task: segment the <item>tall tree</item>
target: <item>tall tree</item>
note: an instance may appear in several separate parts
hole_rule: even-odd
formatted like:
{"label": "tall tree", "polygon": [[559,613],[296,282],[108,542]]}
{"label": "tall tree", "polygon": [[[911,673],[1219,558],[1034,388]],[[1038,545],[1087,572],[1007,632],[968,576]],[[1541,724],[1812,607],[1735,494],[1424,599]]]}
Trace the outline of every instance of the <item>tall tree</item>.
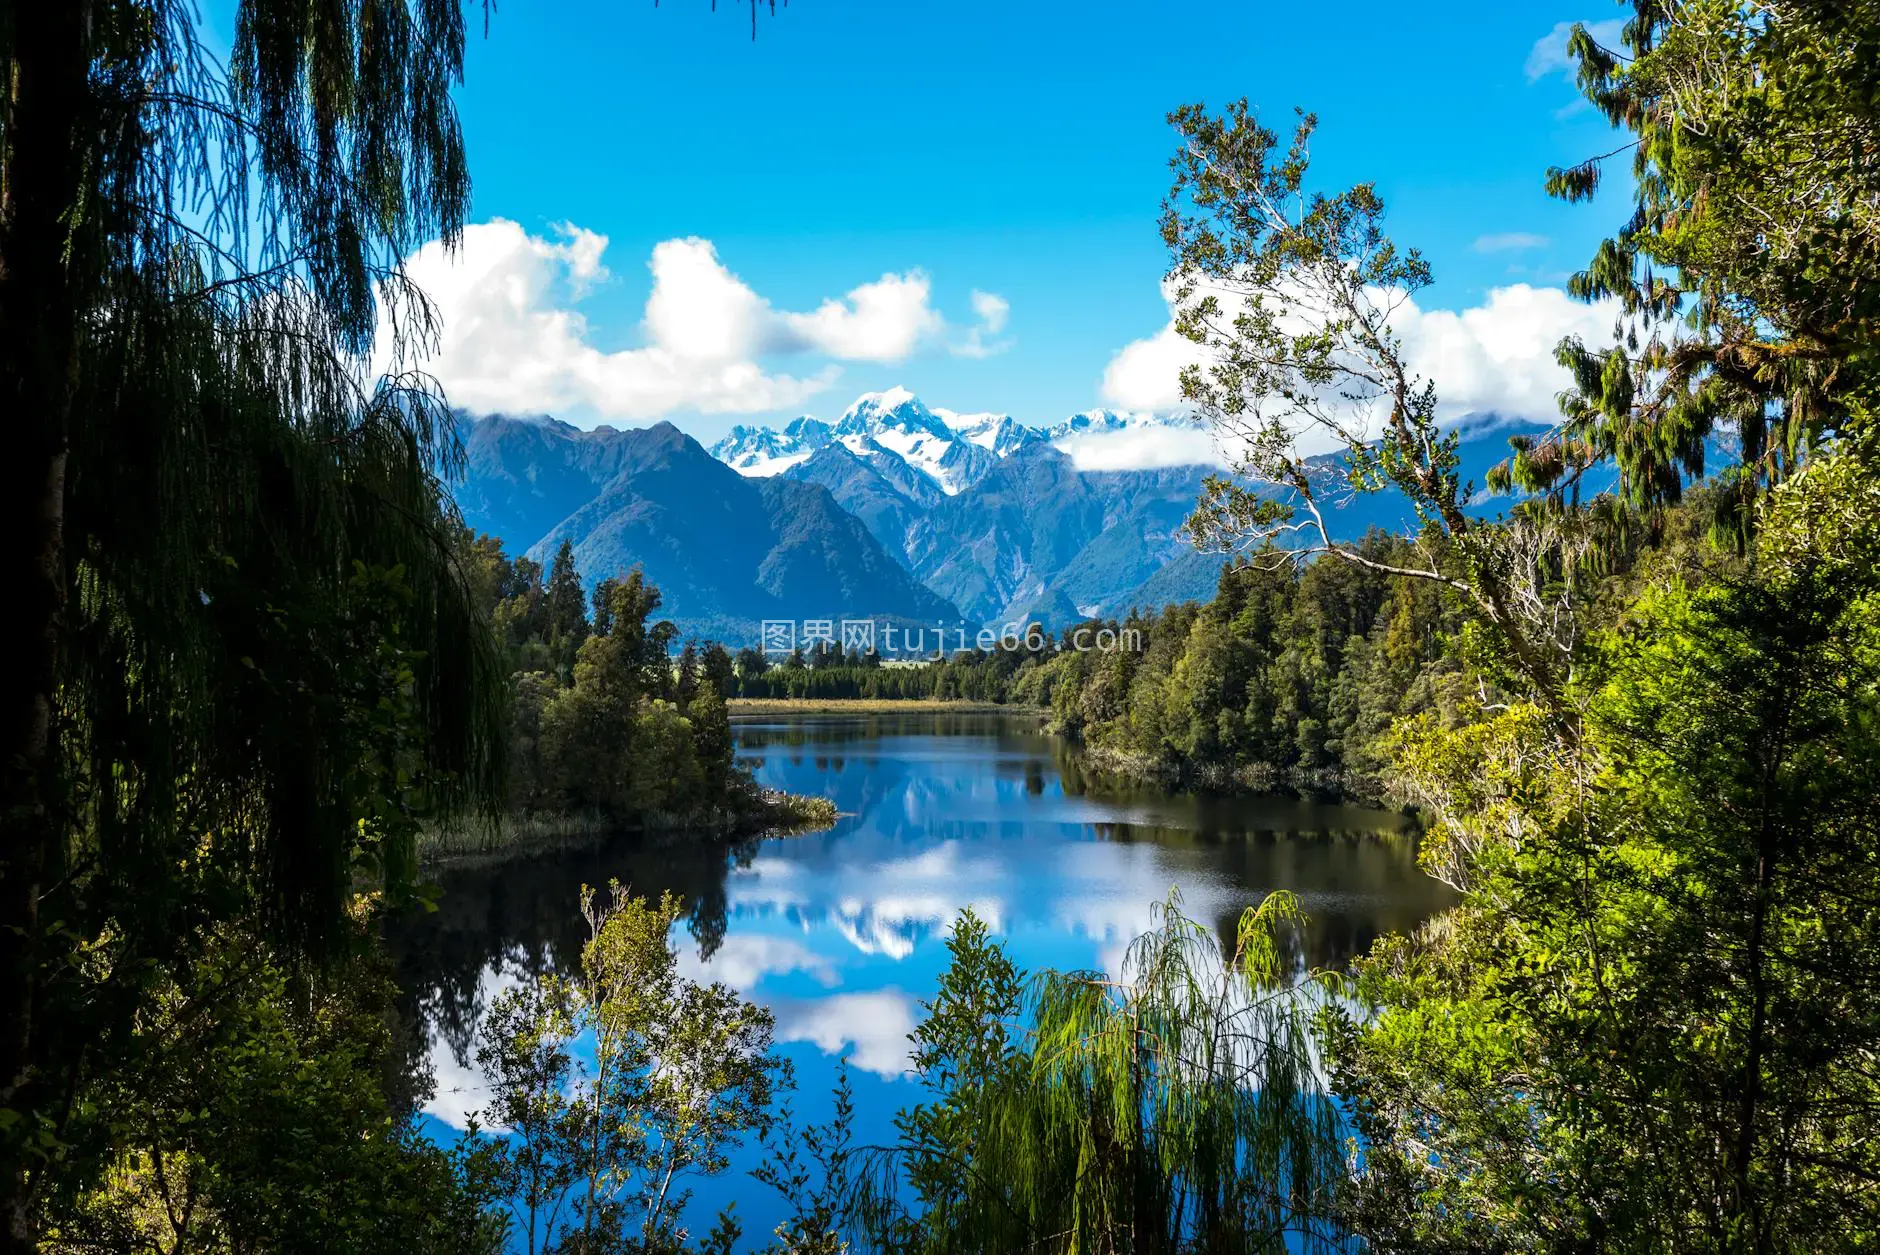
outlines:
{"label": "tall tree", "polygon": [[1716,496],[1718,529],[1744,539],[1760,494],[1794,473],[1820,441],[1845,432],[1852,402],[1873,397],[1880,301],[1869,278],[1880,263],[1880,177],[1871,156],[1880,138],[1880,20],[1872,4],[1810,0],[1637,0],[1619,48],[1603,47],[1581,26],[1569,42],[1587,100],[1632,139],[1611,152],[1548,175],[1549,191],[1571,201],[1591,197],[1611,160],[1630,154],[1635,208],[1569,286],[1581,298],[1619,301],[1625,326],[1608,347],[1566,341],[1559,354],[1576,379],[1560,430],[1505,469],[1525,486],[1557,490],[1593,459],[1614,460],[1627,498],[1649,507],[1678,499],[1684,477],[1706,471],[1706,439],[1723,424],[1733,430],[1741,453],[1723,477],[1732,491]]}
{"label": "tall tree", "polygon": [[[405,804],[452,806],[488,790],[501,740],[495,661],[451,545],[434,472],[455,465],[454,429],[434,387],[399,365],[432,328],[423,298],[403,280],[399,259],[426,238],[457,239],[469,190],[451,86],[460,78],[465,24],[458,0],[251,0],[238,9],[226,70],[207,53],[195,6],[176,0],[74,0],[6,6],[0,37],[0,384],[12,448],[0,471],[4,572],[28,646],[0,676],[0,1108],[0,1250],[29,1250],[44,1167],[69,1158],[64,1113],[84,1062],[103,1054],[168,938],[237,903],[251,903],[284,941],[316,949],[327,944],[355,875],[397,873],[410,829],[373,813],[384,782],[420,764],[425,787]],[[362,760],[360,708],[341,694],[374,686],[404,702],[399,744],[377,768]],[[396,665],[378,676],[360,674],[359,647]],[[368,368],[376,344],[394,365],[382,378]],[[187,891],[191,878],[222,886],[214,900]]]}
{"label": "tall tree", "polygon": [[[1285,540],[1300,553],[1329,553],[1344,561],[1441,584],[1471,601],[1522,685],[1556,701],[1569,674],[1575,645],[1572,605],[1580,537],[1554,519],[1493,528],[1469,513],[1455,431],[1442,428],[1436,389],[1410,362],[1392,321],[1403,304],[1431,282],[1430,267],[1415,249],[1400,249],[1384,232],[1385,205],[1371,183],[1328,194],[1308,185],[1315,117],[1301,114],[1288,143],[1259,121],[1243,99],[1217,116],[1194,104],[1170,117],[1181,139],[1161,230],[1171,253],[1177,330],[1201,348],[1204,360],[1181,373],[1182,392],[1216,428],[1233,456],[1233,477],[1211,477],[1188,531],[1203,546],[1234,550]],[[1324,512],[1346,496],[1388,490],[1400,492],[1415,509],[1424,530],[1410,561],[1389,562],[1330,536]],[[1308,457],[1309,439],[1329,442],[1344,460],[1340,469]]]}
{"label": "tall tree", "polygon": [[1533,706],[1515,705],[1453,732],[1423,719],[1406,730],[1399,778],[1436,820],[1423,861],[1464,893],[1459,908],[1413,939],[1393,939],[1362,964],[1356,999],[1331,1052],[1366,1146],[1354,1193],[1359,1226],[1380,1250],[1820,1251],[1869,1249],[1880,1234],[1880,1146],[1871,1135],[1880,1101],[1873,1061],[1880,1053],[1880,832],[1870,802],[1880,780],[1873,740],[1880,712],[1880,485],[1869,449],[1823,458],[1779,489],[1763,521],[1757,575],[1693,591],[1670,587],[1641,598],[1624,630],[1602,634],[1585,668],[1583,737],[1563,742]]}
{"label": "tall tree", "polygon": [[[1425,861],[1464,893],[1462,907],[1416,937],[1390,943],[1361,967],[1363,1003],[1332,1052],[1367,1146],[1354,1194],[1362,1227],[1378,1250],[1816,1251],[1870,1249],[1880,1232],[1873,1126],[1877,1112],[1874,923],[1880,885],[1880,838],[1873,821],[1880,482],[1874,427],[1876,191],[1873,151],[1880,15],[1872,4],[1639,0],[1617,51],[1576,30],[1571,44],[1588,99],[1632,135],[1635,210],[1573,284],[1580,295],[1618,299],[1628,324],[1611,347],[1561,346],[1577,381],[1559,430],[1515,456],[1500,478],[1560,495],[1593,462],[1611,459],[1633,504],[1659,510],[1704,466],[1704,439],[1733,428],[1743,455],[1714,493],[1717,523],[1747,554],[1742,570],[1694,591],[1673,577],[1627,601],[1617,629],[1595,634],[1572,688],[1585,735],[1565,740],[1532,708],[1516,703],[1459,732],[1413,727],[1398,765],[1402,780],[1437,817]],[[1583,199],[1599,184],[1604,157],[1549,176],[1555,193]]]}
{"label": "tall tree", "polygon": [[571,542],[564,537],[552,561],[544,591],[548,621],[548,639],[557,667],[565,673],[573,664],[574,657],[590,629],[587,611],[587,601],[576,566]]}

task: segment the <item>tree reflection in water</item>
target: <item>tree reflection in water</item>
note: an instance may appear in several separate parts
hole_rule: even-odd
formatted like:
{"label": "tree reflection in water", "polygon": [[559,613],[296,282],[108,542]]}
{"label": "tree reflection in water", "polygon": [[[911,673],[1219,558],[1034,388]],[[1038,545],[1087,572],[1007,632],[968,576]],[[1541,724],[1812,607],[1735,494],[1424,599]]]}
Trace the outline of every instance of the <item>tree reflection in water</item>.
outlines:
{"label": "tree reflection in water", "polygon": [[[447,870],[437,877],[444,892],[436,913],[399,920],[390,930],[407,1015],[407,1091],[422,1106],[430,1064],[468,1087],[471,1045],[485,999],[507,979],[576,962],[583,927],[575,905],[579,886],[617,878],[642,895],[672,890],[685,898],[691,943],[681,958],[772,1007],[799,1076],[798,1113],[820,1119],[815,1103],[829,1093],[838,1054],[849,1053],[867,1113],[885,1120],[903,1100],[906,1037],[944,962],[944,935],[962,908],[974,905],[1025,968],[1112,968],[1172,885],[1180,887],[1188,912],[1231,940],[1242,910],[1277,888],[1297,893],[1308,920],[1285,938],[1294,968],[1340,966],[1386,932],[1412,930],[1451,899],[1417,868],[1415,831],[1401,815],[1304,797],[1180,795],[1088,770],[1072,749],[1024,717],[923,712],[747,722],[738,727],[739,754],[766,786],[832,797],[844,815],[831,831],[727,846],[693,836],[628,836],[497,866]],[[449,1121],[477,1104],[467,1099],[439,1116]],[[742,1178],[723,1189],[741,1198]]]}

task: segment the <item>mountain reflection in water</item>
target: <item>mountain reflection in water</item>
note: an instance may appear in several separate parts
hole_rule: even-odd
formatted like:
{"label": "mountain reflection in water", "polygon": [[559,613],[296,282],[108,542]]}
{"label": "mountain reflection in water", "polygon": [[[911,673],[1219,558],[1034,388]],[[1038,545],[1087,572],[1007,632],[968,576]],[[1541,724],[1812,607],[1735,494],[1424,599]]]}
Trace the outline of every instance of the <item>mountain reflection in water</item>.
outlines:
{"label": "mountain reflection in water", "polygon": [[[454,1127],[481,1104],[473,1038],[481,1011],[496,990],[532,971],[576,963],[584,929],[575,904],[579,886],[617,878],[642,895],[674,890],[688,903],[680,949],[687,973],[725,982],[774,1009],[778,1039],[796,1067],[798,1117],[823,1120],[839,1057],[848,1057],[858,1095],[858,1142],[887,1140],[893,1112],[920,1094],[903,1076],[910,1033],[945,961],[946,927],[969,904],[989,921],[1022,968],[1118,969],[1126,944],[1149,926],[1152,908],[1177,886],[1186,911],[1231,939],[1241,910],[1276,888],[1296,892],[1310,920],[1295,940],[1301,965],[1339,966],[1387,932],[1409,930],[1447,903],[1446,891],[1418,871],[1414,837],[1402,817],[1369,808],[1286,798],[1174,795],[1087,772],[1071,749],[1023,716],[916,713],[740,721],[739,755],[766,786],[832,797],[844,815],[828,832],[723,845],[690,837],[621,837],[582,849],[438,875],[444,894],[436,913],[399,921],[390,935],[406,1004],[414,1077],[428,1064],[435,1086],[425,1110]],[[748,1153],[723,1178],[695,1183],[703,1230],[716,1208],[736,1197],[747,1234],[767,1233],[777,1210],[742,1173]]]}

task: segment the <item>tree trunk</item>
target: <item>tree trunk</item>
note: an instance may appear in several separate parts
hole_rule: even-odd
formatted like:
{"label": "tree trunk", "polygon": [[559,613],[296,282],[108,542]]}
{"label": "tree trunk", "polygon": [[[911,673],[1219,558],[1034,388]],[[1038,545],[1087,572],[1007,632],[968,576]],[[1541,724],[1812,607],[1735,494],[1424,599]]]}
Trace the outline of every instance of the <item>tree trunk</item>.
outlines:
{"label": "tree trunk", "polygon": [[63,533],[70,418],[78,371],[79,286],[72,236],[86,178],[91,3],[87,0],[12,5],[14,62],[4,101],[6,152],[0,171],[0,410],[8,414],[9,455],[0,461],[0,587],[7,589],[26,647],[0,671],[0,832],[0,1105],[19,1115],[0,1136],[0,1253],[32,1250],[35,1224],[29,1139],[49,1105],[48,1089],[36,1067],[45,1036],[39,1019],[40,903],[66,825],[57,782],[56,693],[67,583]]}

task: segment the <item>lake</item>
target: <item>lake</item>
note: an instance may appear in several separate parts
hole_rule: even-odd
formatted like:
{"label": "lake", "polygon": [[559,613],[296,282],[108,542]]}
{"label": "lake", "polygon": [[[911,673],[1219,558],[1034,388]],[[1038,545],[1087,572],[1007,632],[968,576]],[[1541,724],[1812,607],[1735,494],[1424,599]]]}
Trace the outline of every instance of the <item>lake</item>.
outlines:
{"label": "lake", "polygon": [[[723,845],[690,838],[630,837],[490,868],[443,871],[440,909],[391,930],[414,1065],[428,1059],[436,1087],[424,1110],[442,1136],[482,1104],[473,1040],[480,1010],[497,990],[532,970],[575,963],[585,930],[575,903],[580,885],[617,878],[642,895],[673,889],[689,903],[677,940],[687,974],[723,981],[773,1009],[780,1048],[796,1068],[798,1117],[824,1119],[840,1059],[847,1057],[856,1096],[858,1144],[890,1141],[893,1113],[922,1093],[904,1074],[910,1034],[945,962],[945,930],[966,906],[979,912],[1024,969],[1117,969],[1127,944],[1150,925],[1152,909],[1177,887],[1187,913],[1231,936],[1242,909],[1277,888],[1294,891],[1311,919],[1300,940],[1305,963],[1339,966],[1384,933],[1409,930],[1448,903],[1447,891],[1417,869],[1414,835],[1402,817],[1375,809],[1278,797],[1176,795],[1094,774],[1034,717],[930,712],[739,720],[739,757],[766,786],[832,797],[844,815],[830,831]],[[735,1198],[747,1237],[764,1237],[781,1216],[779,1204],[744,1174],[756,1152],[749,1149],[723,1177],[695,1181],[694,1233],[704,1232],[718,1206]]]}

